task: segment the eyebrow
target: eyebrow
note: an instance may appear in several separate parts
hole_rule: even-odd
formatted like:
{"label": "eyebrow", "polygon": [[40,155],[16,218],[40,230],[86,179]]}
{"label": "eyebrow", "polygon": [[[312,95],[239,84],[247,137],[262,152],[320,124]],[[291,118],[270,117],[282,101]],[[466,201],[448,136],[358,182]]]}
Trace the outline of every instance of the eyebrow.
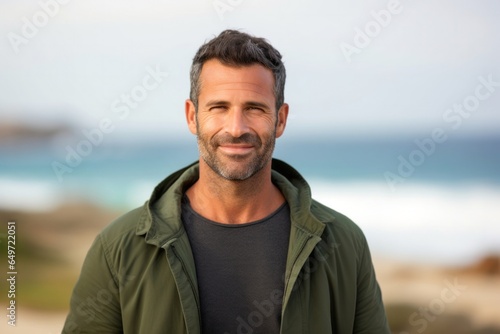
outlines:
{"label": "eyebrow", "polygon": [[222,100],[211,100],[206,103],[207,108],[208,107],[214,106],[218,105],[219,106],[221,105],[225,105],[223,106],[229,105],[229,102]]}
{"label": "eyebrow", "polygon": [[253,101],[249,101],[245,103],[245,106],[250,107],[256,107],[264,109],[270,109],[270,108],[267,104],[259,102]]}
{"label": "eyebrow", "polygon": [[[270,108],[267,104],[255,101],[248,101],[244,103],[245,108],[246,107],[256,107],[266,109],[270,109]],[[227,101],[223,100],[211,100],[206,103],[207,108],[208,107],[217,106],[227,106],[231,104]]]}

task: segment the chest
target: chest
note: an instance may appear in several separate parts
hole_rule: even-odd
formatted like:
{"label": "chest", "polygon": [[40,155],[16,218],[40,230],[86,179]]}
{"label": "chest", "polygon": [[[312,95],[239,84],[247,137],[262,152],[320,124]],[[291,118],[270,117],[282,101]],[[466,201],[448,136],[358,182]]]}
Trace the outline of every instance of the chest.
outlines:
{"label": "chest", "polygon": [[188,209],[183,211],[183,220],[189,239],[195,263],[200,301],[200,308],[203,333],[234,333],[251,330],[255,333],[278,333],[281,320],[281,308],[284,285],[284,278],[290,230],[288,207],[284,206],[271,216],[261,221],[235,226],[225,226],[204,219]]}

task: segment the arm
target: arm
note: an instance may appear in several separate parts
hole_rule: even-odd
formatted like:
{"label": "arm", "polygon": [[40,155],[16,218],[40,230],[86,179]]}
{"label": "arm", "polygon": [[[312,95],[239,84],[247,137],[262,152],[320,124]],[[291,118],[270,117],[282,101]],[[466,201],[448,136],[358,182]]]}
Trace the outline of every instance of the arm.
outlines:
{"label": "arm", "polygon": [[76,333],[122,333],[122,326],[118,282],[118,274],[110,268],[106,251],[102,243],[102,238],[98,236],[91,247],[87,255],[79,278],[73,291],[70,303],[70,311],[68,315],[62,332],[63,334]]}
{"label": "arm", "polygon": [[366,239],[363,238],[363,248],[362,248],[358,266],[357,292],[356,305],[356,316],[354,328],[354,333],[359,334],[389,334],[391,333],[388,325],[379,285],[378,284],[372,262],[370,253]]}

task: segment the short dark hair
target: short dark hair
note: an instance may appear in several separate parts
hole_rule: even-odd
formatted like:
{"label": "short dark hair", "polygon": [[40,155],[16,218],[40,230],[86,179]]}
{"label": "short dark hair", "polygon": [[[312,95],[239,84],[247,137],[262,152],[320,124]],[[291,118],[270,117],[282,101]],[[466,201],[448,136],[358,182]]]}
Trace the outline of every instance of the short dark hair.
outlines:
{"label": "short dark hair", "polygon": [[191,67],[190,76],[191,85],[190,90],[190,98],[197,111],[198,107],[198,98],[201,86],[200,79],[201,70],[205,62],[211,59],[217,59],[222,63],[229,66],[247,66],[255,64],[259,64],[271,70],[275,79],[274,88],[274,93],[276,101],[276,112],[284,104],[284,90],[286,78],[286,71],[283,63],[281,54],[267,41],[263,38],[255,37],[239,31],[233,30],[225,30],[217,36],[200,47],[195,56]]}

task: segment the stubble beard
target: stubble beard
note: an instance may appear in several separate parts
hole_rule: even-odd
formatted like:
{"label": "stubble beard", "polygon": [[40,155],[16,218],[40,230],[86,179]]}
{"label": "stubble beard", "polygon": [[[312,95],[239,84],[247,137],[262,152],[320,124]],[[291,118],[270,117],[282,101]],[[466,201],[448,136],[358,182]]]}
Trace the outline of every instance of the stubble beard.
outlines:
{"label": "stubble beard", "polygon": [[[258,136],[248,133],[246,133],[239,137],[233,137],[228,134],[217,135],[211,138],[207,138],[198,128],[198,147],[200,156],[209,167],[217,174],[226,180],[235,181],[243,181],[249,179],[263,169],[272,157],[275,145],[276,133],[276,128],[271,134],[263,143]],[[246,155],[223,155],[217,152],[217,148],[222,144],[250,144],[254,146],[255,157],[253,159]]]}

